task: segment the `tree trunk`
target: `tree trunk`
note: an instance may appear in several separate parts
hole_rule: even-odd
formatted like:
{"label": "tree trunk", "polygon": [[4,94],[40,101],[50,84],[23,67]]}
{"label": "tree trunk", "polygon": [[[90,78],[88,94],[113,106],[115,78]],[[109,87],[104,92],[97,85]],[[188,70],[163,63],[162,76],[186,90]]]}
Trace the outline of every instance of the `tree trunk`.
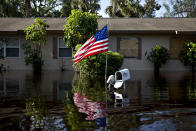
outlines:
{"label": "tree trunk", "polygon": [[116,8],[117,4],[117,0],[113,0],[112,5],[113,6],[112,13],[112,17],[115,17],[116,13],[116,10],[117,6]]}
{"label": "tree trunk", "polygon": [[30,0],[25,0],[25,4],[26,12],[26,17],[30,17]]}
{"label": "tree trunk", "polygon": [[193,63],[192,66],[192,75],[194,75],[195,69],[195,63]]}
{"label": "tree trunk", "polygon": [[155,62],[154,67],[154,72],[155,76],[159,75],[159,68],[160,68],[159,64],[156,64]]}

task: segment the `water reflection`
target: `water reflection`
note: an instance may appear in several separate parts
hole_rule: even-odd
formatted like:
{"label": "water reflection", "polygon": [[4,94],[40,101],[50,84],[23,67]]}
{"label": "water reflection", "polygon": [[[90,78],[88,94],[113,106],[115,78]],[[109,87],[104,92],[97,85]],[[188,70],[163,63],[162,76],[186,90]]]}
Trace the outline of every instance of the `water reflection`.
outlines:
{"label": "water reflection", "polygon": [[151,78],[151,79],[147,81],[147,85],[152,88],[153,97],[154,101],[158,101],[158,102],[162,100],[168,100],[169,98],[168,91],[169,93],[168,88],[168,83],[165,77],[160,75],[157,75]]}
{"label": "water reflection", "polygon": [[[195,130],[196,128],[196,112],[195,108],[196,104],[196,82],[189,72],[161,72],[159,76],[154,76],[153,72],[147,71],[132,71],[131,74],[132,78],[126,82],[126,91],[112,89],[111,92],[106,92],[104,84],[104,78],[100,77],[92,77],[76,74],[72,71],[58,72],[45,72],[41,75],[35,75],[30,72],[16,71],[8,72],[0,75],[0,130],[72,130],[96,130],[100,129],[111,130],[176,130]],[[119,105],[115,106],[115,101],[112,95],[114,91],[123,94],[127,101],[126,105]]]}
{"label": "water reflection", "polygon": [[65,129],[65,126],[63,117],[56,115],[52,114],[48,107],[47,106],[45,99],[46,98],[40,97],[31,97],[26,99],[26,111],[25,109],[26,114],[25,119],[24,117],[21,121],[21,128],[24,130],[28,130],[32,131],[37,130],[60,130]]}
{"label": "water reflection", "polygon": [[[73,123],[68,125],[70,125],[72,130],[91,129],[102,129],[106,127],[106,91],[104,85],[104,79],[101,78],[103,77],[93,77],[82,75],[76,74],[73,80],[73,85],[72,89],[73,97],[73,101],[69,100],[70,101],[66,102],[70,104],[65,104],[65,109],[69,110],[69,114],[65,113],[67,117],[66,118],[68,122],[66,123]],[[72,115],[74,111],[75,112],[73,117],[76,119],[72,120],[68,119],[70,116],[70,111]],[[71,121],[77,122],[78,121],[77,125]],[[76,113],[77,115],[79,117],[76,117]],[[75,105],[71,105],[71,103],[73,104]],[[67,112],[66,110],[63,111]]]}
{"label": "water reflection", "polygon": [[74,93],[74,99],[73,97],[75,105],[78,107],[78,111],[82,113],[84,113],[88,116],[84,119],[87,120],[95,120],[95,123],[96,121],[98,127],[100,127],[104,128],[106,125],[106,103],[104,102],[95,102],[89,99],[87,99],[89,98],[78,93]]}

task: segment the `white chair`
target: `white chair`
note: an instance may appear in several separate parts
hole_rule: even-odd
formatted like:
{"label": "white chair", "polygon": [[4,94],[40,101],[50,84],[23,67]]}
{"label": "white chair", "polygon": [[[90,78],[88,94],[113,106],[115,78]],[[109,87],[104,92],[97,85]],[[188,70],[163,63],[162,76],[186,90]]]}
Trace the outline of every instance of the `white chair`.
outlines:
{"label": "white chair", "polygon": [[123,101],[123,97],[122,94],[120,94],[116,92],[114,92],[115,98],[115,102],[116,104],[118,99],[119,100],[122,102]]}

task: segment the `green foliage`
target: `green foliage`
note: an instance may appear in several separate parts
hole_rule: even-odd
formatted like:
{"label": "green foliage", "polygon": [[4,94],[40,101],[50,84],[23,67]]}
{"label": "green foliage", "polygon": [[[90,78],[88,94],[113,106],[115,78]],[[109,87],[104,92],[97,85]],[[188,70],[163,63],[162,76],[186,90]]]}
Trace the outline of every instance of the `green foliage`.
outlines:
{"label": "green foliage", "polygon": [[106,12],[112,17],[116,17],[114,16],[121,17],[155,17],[155,11],[159,10],[161,6],[154,0],[145,0],[145,4],[143,5],[142,5],[140,0],[121,0],[117,1],[115,0],[111,0],[111,5],[113,6],[108,6],[106,10]]}
{"label": "green foliage", "polygon": [[[0,0],[0,17],[22,17],[23,15],[21,11],[20,10],[21,7],[20,6],[20,4],[21,0],[11,0],[13,1],[7,0]],[[20,8],[18,8],[19,6]]]}
{"label": "green foliage", "polygon": [[94,121],[89,121],[85,120],[85,118],[86,116],[79,112],[77,107],[74,105],[73,98],[67,97],[64,102],[63,110],[64,114],[65,121],[67,129],[70,130],[85,130],[86,128],[91,129],[96,129],[97,126],[96,125]]}
{"label": "green foliage", "polygon": [[[86,12],[84,12],[80,10],[72,10],[72,14],[68,17],[66,26],[65,24],[64,27],[64,36],[67,47],[70,47],[75,48],[76,51],[96,32],[98,24],[97,21],[98,17],[97,15]],[[87,74],[94,75],[103,75],[105,71],[105,63],[106,53],[102,53],[100,54],[94,55],[86,58],[81,61],[76,65],[74,65],[75,70],[78,70],[83,72]],[[119,53],[115,53],[110,51],[109,53],[108,51],[108,74],[113,73],[120,68],[123,62],[123,55],[122,57]]]}
{"label": "green foliage", "polygon": [[88,57],[82,60],[74,66],[75,70],[78,70],[84,72],[85,74],[94,75],[104,75],[105,71],[106,59],[106,53],[107,53],[107,73],[108,75],[116,73],[114,72],[118,70],[119,70],[123,63],[123,56],[116,52],[108,51],[108,52],[105,52]]}
{"label": "green foliage", "polygon": [[35,123],[33,125],[36,127],[41,127],[41,124],[40,126],[42,119],[43,121],[44,116],[46,116],[46,108],[47,110],[45,102],[43,101],[41,97],[33,97],[31,98],[26,99],[26,114],[29,116],[33,116],[34,120]]}
{"label": "green foliage", "polygon": [[46,30],[49,26],[45,21],[39,18],[38,18],[34,20],[34,23],[24,29],[24,31],[26,35],[26,40],[32,41],[30,42],[32,43],[28,42],[24,43],[22,47],[23,47],[25,56],[25,61],[27,65],[30,64],[32,64],[34,71],[41,71],[43,63],[42,57],[42,53],[41,48],[46,42]]}
{"label": "green foliage", "polygon": [[158,75],[160,76],[155,76],[147,81],[147,85],[153,89],[153,93],[152,91],[154,99],[154,100],[158,100],[158,101],[162,100],[162,97],[160,96],[164,96],[161,94],[167,90],[166,86],[167,87],[168,87],[168,83],[164,76]]}
{"label": "green foliage", "polygon": [[65,42],[67,46],[67,47],[71,47],[73,48],[78,44],[82,44],[88,39],[96,32],[98,25],[97,21],[98,17],[96,14],[93,14],[88,12],[84,12],[80,10],[72,10],[72,11],[71,15],[67,18],[67,23],[68,24],[64,25],[64,36]]}
{"label": "green foliage", "polygon": [[159,74],[159,69],[162,65],[166,63],[166,62],[169,58],[169,56],[168,49],[162,46],[156,45],[154,49],[153,47],[150,53],[147,57],[148,60],[154,64],[154,67],[155,75],[158,74]]}
{"label": "green foliage", "polygon": [[60,16],[60,12],[58,8],[55,8],[59,6],[59,0],[38,0],[40,1],[34,0],[0,0],[0,16],[5,17],[58,17]]}
{"label": "green foliage", "polygon": [[166,17],[196,17],[196,9],[194,5],[196,4],[195,0],[170,0],[168,4],[164,4],[164,8],[165,6],[166,11],[164,15]]}
{"label": "green foliage", "polygon": [[194,67],[196,62],[196,43],[192,42],[187,42],[186,44],[185,42],[184,50],[180,52],[180,59],[182,63],[184,63],[185,66],[190,66]]}
{"label": "green foliage", "polygon": [[34,24],[32,24],[24,29],[24,31],[26,35],[26,40],[30,40],[33,44],[35,44],[39,46],[42,44],[45,44],[46,42],[46,29],[50,26],[46,23],[47,22],[39,18],[36,18],[33,23]]}
{"label": "green foliage", "polygon": [[84,96],[88,96],[89,99],[93,101],[100,102],[105,101],[106,99],[106,92],[104,82],[105,84],[104,79],[104,77],[98,76],[89,76],[84,74],[79,76],[79,74],[78,74],[74,76],[72,87],[73,87],[72,90],[73,93],[78,93]]}
{"label": "green foliage", "polygon": [[193,80],[187,80],[186,83],[187,94],[186,94],[188,99],[191,100],[196,99],[196,82]]}
{"label": "green foliage", "polygon": [[75,9],[77,10],[79,9],[85,12],[96,13],[98,13],[96,12],[100,9],[100,5],[98,4],[100,0],[82,0],[84,1],[78,0],[62,0],[62,3],[61,16],[66,17],[67,17],[71,14],[71,10]]}
{"label": "green foliage", "polygon": [[169,58],[169,56],[168,49],[162,46],[156,45],[154,49],[153,47],[150,53],[147,57],[148,60],[155,64],[158,64],[160,67],[163,63],[164,65]]}
{"label": "green foliage", "polygon": [[24,50],[25,57],[24,57],[26,65],[32,64],[32,66],[35,72],[36,71],[41,71],[42,66],[44,63],[44,62],[40,56],[40,51],[38,51],[32,47],[33,46],[29,44],[31,43],[24,43],[22,46],[22,47]]}

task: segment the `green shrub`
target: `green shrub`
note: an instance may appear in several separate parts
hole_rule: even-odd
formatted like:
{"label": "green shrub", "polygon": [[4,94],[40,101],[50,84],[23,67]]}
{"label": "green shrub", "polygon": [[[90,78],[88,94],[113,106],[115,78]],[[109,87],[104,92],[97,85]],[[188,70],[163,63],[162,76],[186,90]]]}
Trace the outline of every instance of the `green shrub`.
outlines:
{"label": "green shrub", "polygon": [[[80,71],[81,71],[86,74],[93,75],[104,75],[105,71],[106,59],[106,53],[107,53],[107,75],[114,74],[115,72],[116,71],[120,69],[123,63],[123,56],[116,52],[108,51],[108,52],[105,52],[88,57],[82,60],[74,66],[75,70]],[[78,45],[76,48],[80,49],[79,48]]]}
{"label": "green shrub", "polygon": [[185,66],[192,66],[192,72],[196,71],[195,70],[196,56],[196,43],[192,42],[187,42],[186,44],[185,42],[184,49],[184,50],[180,52],[180,59],[182,63],[184,63]]}
{"label": "green shrub", "polygon": [[153,47],[150,53],[147,57],[148,60],[154,64],[154,68],[155,72],[157,72],[158,74],[159,70],[159,69],[162,65],[166,63],[166,62],[169,58],[169,56],[168,49],[162,46],[156,45],[154,49]]}
{"label": "green shrub", "polygon": [[46,40],[46,30],[49,26],[46,22],[46,21],[39,18],[36,18],[33,23],[24,29],[25,35],[26,40],[31,41],[29,42],[24,43],[22,47],[24,50],[25,57],[25,61],[26,65],[31,64],[33,64],[32,65],[34,72],[41,72],[42,68],[42,66],[44,62],[42,58],[42,48],[44,44],[45,46]]}
{"label": "green shrub", "polygon": [[78,44],[82,44],[92,36],[97,30],[98,26],[98,21],[97,23],[98,16],[95,14],[87,12],[84,12],[80,10],[72,10],[71,15],[67,18],[66,23],[64,26],[64,39],[67,47],[69,47],[73,48]]}

